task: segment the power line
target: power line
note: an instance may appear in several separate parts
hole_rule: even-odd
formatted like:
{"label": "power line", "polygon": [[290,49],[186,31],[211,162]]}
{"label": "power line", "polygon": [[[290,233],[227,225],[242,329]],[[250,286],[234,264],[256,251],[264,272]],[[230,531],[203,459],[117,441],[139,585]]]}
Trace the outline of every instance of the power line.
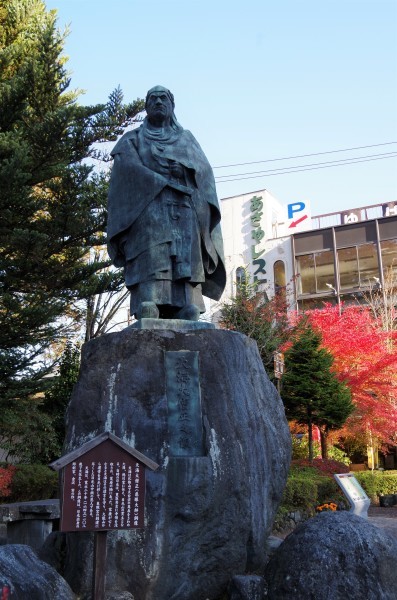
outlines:
{"label": "power line", "polygon": [[299,158],[304,158],[314,156],[318,156],[326,154],[336,153],[376,147],[388,145],[396,144],[397,142],[388,142],[363,146],[327,151],[293,156],[255,161],[225,165],[216,166],[212,169],[226,168],[238,166],[243,166],[247,165],[286,160],[289,160]]}
{"label": "power line", "polygon": [[[306,167],[302,165],[303,168],[299,167],[295,168],[293,167],[289,169],[292,169],[287,171],[275,170],[270,170],[269,172],[265,172],[265,174],[245,177],[240,177],[219,181],[216,177],[216,183],[220,184],[233,181],[241,181],[247,179],[269,177],[278,175],[282,175],[304,171],[316,170],[321,169],[341,166],[363,162],[368,162],[378,160],[384,160],[388,158],[397,157],[397,153],[390,156],[386,156],[378,158],[371,158],[360,160],[361,159],[350,160],[347,162],[340,163],[337,161],[333,162],[333,163],[321,166]],[[277,172],[270,172],[272,171],[279,171]]]}
{"label": "power line", "polygon": [[300,165],[291,165],[287,167],[278,168],[274,169],[270,169],[254,172],[236,173],[224,175],[217,176],[217,180],[230,177],[238,177],[248,175],[255,175],[264,174],[272,172],[283,171],[288,171],[294,168],[318,166],[321,165],[333,165],[337,166],[339,164],[347,163],[350,161],[362,161],[365,159],[380,157],[388,157],[397,156],[396,151],[384,153],[353,157],[338,160],[321,162],[304,164]]}

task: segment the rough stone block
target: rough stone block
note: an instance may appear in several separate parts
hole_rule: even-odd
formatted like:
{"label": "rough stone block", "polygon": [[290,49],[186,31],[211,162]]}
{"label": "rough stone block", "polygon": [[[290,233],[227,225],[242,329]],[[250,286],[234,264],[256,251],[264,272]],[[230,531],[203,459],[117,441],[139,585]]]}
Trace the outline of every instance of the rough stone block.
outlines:
{"label": "rough stone block", "polygon": [[[265,373],[255,342],[236,332],[211,329],[196,329],[182,332],[170,329],[158,330],[128,328],[121,333],[105,335],[84,345],[80,375],[68,409],[66,452],[73,450],[104,431],[110,431],[160,465],[158,471],[146,473],[145,529],[108,533],[107,589],[115,592],[128,590],[139,600],[202,600],[217,598],[226,593],[231,578],[234,574],[263,571],[266,561],[266,543],[287,477],[291,447],[290,436],[281,399]],[[193,448],[191,457],[185,443],[170,426],[166,370],[168,362],[165,358],[168,352],[198,353],[198,377],[184,387],[184,373],[180,374],[182,404],[194,395],[188,385],[198,385],[201,410],[202,441]],[[92,536],[78,533],[65,536],[66,561],[62,567],[64,575],[76,593],[88,593],[91,584],[92,562]],[[175,445],[183,442],[185,451],[175,457]],[[189,413],[181,403],[181,420],[188,419]],[[56,547],[52,534],[49,543]]]}
{"label": "rough stone block", "polygon": [[395,567],[397,552],[397,540],[370,523],[366,519],[356,516],[345,510],[337,513],[326,512],[306,521],[291,533],[276,551],[266,569],[266,577],[268,585],[268,599],[273,600],[295,600],[302,598],[312,598],[318,600],[339,600],[354,599],[377,600],[395,600],[397,587],[397,571]]}
{"label": "rough stone block", "polygon": [[50,566],[46,563],[40,560],[34,552],[29,546],[8,544],[0,547],[0,584],[9,586],[12,600],[73,600],[75,596],[66,581]]}

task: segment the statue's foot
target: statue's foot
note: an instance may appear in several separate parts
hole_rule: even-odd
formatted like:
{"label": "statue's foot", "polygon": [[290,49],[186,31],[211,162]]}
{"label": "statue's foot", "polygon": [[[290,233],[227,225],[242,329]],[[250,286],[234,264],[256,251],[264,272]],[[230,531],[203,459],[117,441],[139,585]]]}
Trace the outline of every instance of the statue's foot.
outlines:
{"label": "statue's foot", "polygon": [[198,306],[194,304],[190,304],[185,306],[179,311],[176,313],[175,318],[185,320],[194,321],[198,321],[200,316],[200,310]]}
{"label": "statue's foot", "polygon": [[157,306],[154,302],[146,301],[148,302],[142,302],[140,305],[136,315],[137,319],[148,318],[158,319],[159,317],[159,310]]}

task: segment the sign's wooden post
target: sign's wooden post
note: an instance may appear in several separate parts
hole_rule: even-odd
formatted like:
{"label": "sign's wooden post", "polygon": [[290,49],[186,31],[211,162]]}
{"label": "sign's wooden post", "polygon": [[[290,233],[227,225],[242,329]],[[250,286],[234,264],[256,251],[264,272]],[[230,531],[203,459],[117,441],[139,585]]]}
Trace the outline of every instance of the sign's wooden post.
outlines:
{"label": "sign's wooden post", "polygon": [[102,531],[94,533],[94,563],[93,582],[92,591],[94,600],[104,600],[105,598],[106,563],[107,551],[107,531]]}
{"label": "sign's wooden post", "polygon": [[95,532],[94,549],[93,590],[93,600],[105,600],[106,552],[107,531],[111,530],[144,528],[145,470],[145,466],[155,471],[159,465],[130,446],[109,432],[105,432],[49,465],[59,472],[62,468],[62,490],[60,532],[76,532],[91,531]]}

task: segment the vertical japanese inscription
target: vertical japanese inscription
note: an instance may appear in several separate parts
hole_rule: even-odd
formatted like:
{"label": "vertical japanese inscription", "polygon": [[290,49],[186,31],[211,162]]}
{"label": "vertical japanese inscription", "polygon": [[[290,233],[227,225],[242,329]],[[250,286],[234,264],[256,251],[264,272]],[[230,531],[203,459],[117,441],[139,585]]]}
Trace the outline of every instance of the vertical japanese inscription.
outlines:
{"label": "vertical japanese inscription", "polygon": [[67,465],[65,469],[63,492],[63,506],[61,524],[61,531],[94,531],[118,529],[140,528],[144,526],[145,470],[144,466],[115,445],[110,441],[105,441],[99,446]]}
{"label": "vertical japanese inscription", "polygon": [[199,353],[191,351],[171,351],[165,353],[166,381],[168,408],[169,443],[171,456],[204,456],[200,386],[199,381]]}

